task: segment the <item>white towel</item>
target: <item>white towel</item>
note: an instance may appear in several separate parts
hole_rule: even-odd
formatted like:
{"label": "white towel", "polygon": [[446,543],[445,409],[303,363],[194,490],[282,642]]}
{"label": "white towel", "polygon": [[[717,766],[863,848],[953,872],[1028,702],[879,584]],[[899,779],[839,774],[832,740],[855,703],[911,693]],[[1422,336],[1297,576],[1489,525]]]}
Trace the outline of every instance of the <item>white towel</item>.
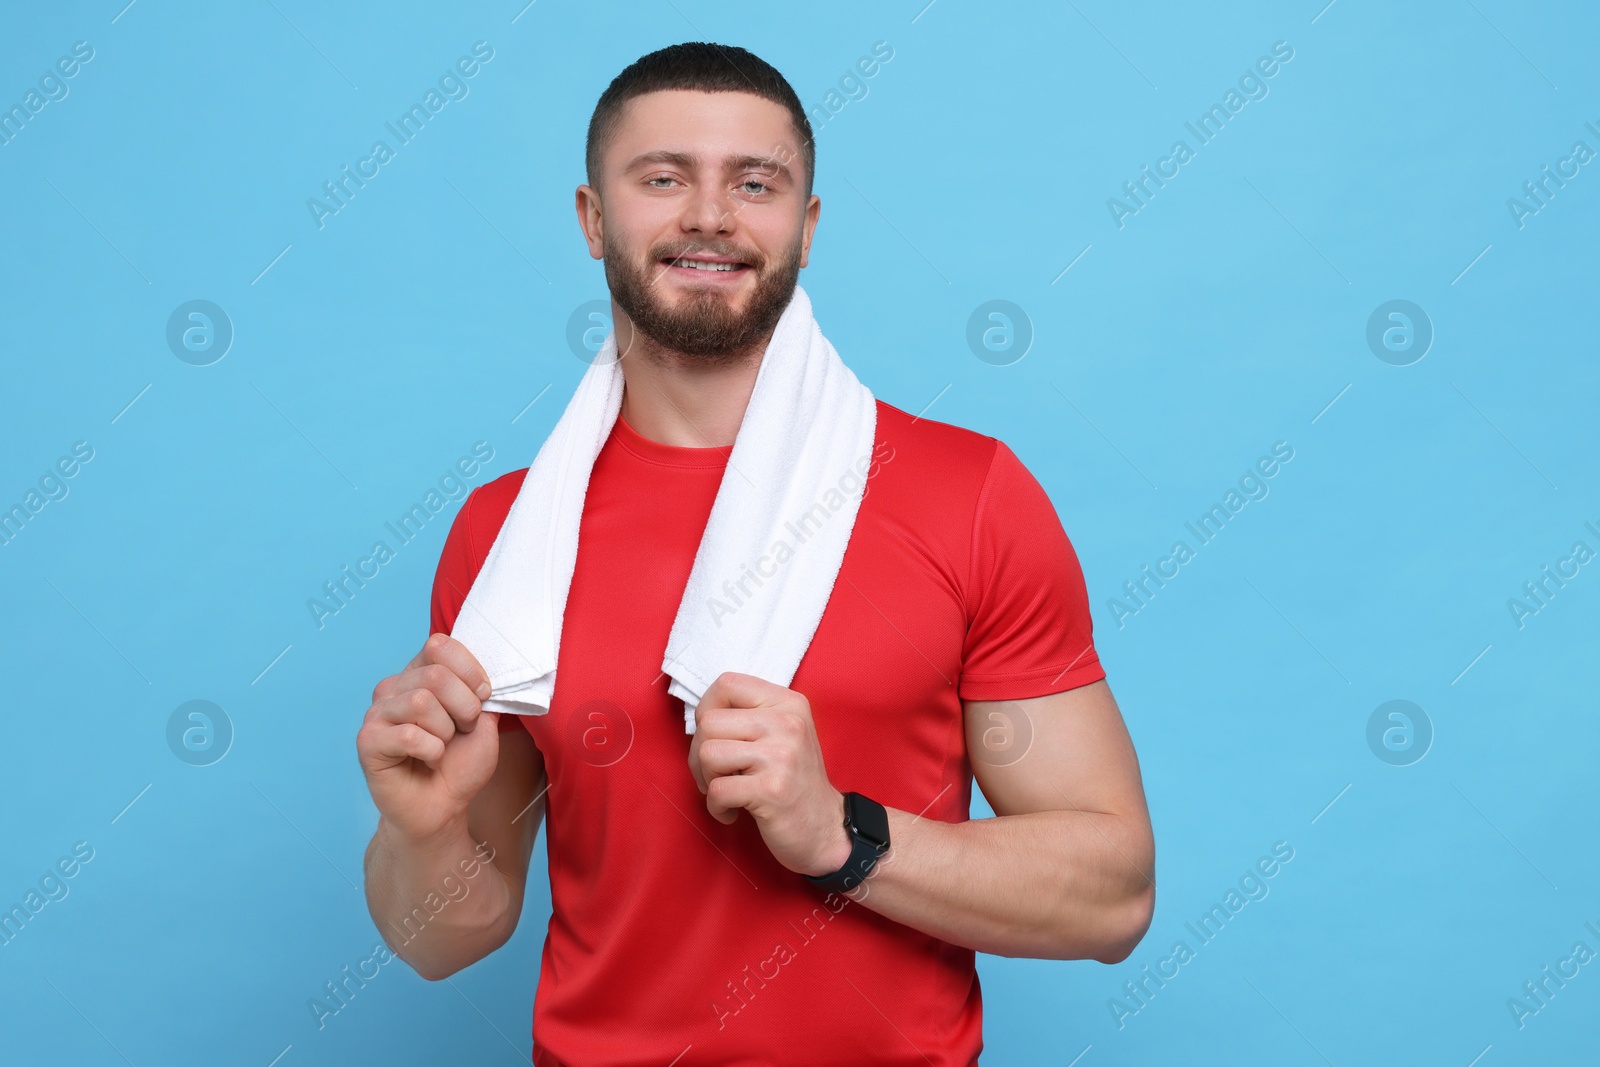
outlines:
{"label": "white towel", "polygon": [[[766,349],[664,652],[662,669],[669,677],[668,693],[684,701],[685,732],[694,733],[694,710],[712,681],[723,671],[736,671],[788,686],[815,631],[830,595],[863,497],[876,431],[876,401],[819,331],[807,294],[797,284]],[[590,473],[620,410],[624,380],[613,331],[606,340],[532,464],[451,631],[476,656],[489,675],[492,691],[485,710],[516,714],[545,714],[554,690],[563,615],[576,561],[580,521]]]}

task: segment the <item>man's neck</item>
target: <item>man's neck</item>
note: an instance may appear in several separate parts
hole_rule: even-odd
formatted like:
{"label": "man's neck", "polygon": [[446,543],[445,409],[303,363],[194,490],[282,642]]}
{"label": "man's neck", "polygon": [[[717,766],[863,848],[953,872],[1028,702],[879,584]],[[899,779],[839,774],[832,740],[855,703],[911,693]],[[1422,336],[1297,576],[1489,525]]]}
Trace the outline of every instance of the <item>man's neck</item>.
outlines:
{"label": "man's neck", "polygon": [[709,365],[693,357],[647,345],[647,339],[637,336],[633,348],[621,361],[625,385],[620,416],[640,435],[663,444],[691,448],[732,446],[742,421],[767,343],[766,338],[736,361]]}

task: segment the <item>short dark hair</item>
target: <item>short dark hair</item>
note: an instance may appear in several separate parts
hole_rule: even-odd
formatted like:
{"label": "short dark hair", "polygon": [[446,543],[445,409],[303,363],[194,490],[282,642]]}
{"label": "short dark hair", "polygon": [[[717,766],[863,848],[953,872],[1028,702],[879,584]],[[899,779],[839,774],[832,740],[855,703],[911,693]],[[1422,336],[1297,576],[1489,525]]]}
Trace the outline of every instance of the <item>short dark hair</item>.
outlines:
{"label": "short dark hair", "polygon": [[743,48],[706,42],[688,42],[672,45],[644,55],[620,72],[603,92],[590,119],[586,140],[586,171],[588,184],[598,190],[603,155],[621,115],[624,103],[636,96],[663,90],[695,90],[707,92],[747,92],[788,108],[804,164],[806,197],[811,194],[815,170],[815,148],[812,128],[796,93],[786,79],[772,66]]}

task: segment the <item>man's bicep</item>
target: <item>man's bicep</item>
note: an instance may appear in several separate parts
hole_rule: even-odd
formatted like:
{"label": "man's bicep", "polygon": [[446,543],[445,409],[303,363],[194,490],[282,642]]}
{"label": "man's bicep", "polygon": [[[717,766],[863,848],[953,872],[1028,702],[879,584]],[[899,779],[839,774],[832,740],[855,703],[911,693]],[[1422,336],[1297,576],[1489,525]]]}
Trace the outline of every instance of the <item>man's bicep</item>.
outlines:
{"label": "man's bicep", "polygon": [[1137,758],[1123,718],[1106,682],[1101,680],[1058,693],[1014,700],[963,700],[967,746],[975,780],[997,815],[1069,809],[1148,818]]}
{"label": "man's bicep", "polygon": [[[494,774],[468,805],[468,827],[474,842],[487,841],[492,851],[492,863],[506,878],[511,889],[513,916],[520,914],[532,852],[544,813],[547,778],[543,757],[531,734],[517,722],[514,729],[500,731],[498,762]],[[517,717],[502,713],[501,720]]]}
{"label": "man's bicep", "polygon": [[1074,689],[1106,677],[1093,643],[1093,628],[1084,576],[1075,551],[1047,493],[1011,450],[999,442],[975,514],[967,585],[968,623],[963,644],[959,695],[965,700],[990,701],[1016,693]]}

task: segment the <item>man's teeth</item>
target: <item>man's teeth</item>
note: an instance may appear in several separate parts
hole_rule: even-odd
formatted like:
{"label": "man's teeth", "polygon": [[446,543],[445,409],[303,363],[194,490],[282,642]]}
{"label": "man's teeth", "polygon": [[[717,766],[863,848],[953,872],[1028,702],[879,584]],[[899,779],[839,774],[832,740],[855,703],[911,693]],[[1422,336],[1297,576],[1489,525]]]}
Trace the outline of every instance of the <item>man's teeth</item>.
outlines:
{"label": "man's teeth", "polygon": [[735,269],[740,264],[711,262],[686,259],[673,260],[673,265],[705,270],[729,271]]}

